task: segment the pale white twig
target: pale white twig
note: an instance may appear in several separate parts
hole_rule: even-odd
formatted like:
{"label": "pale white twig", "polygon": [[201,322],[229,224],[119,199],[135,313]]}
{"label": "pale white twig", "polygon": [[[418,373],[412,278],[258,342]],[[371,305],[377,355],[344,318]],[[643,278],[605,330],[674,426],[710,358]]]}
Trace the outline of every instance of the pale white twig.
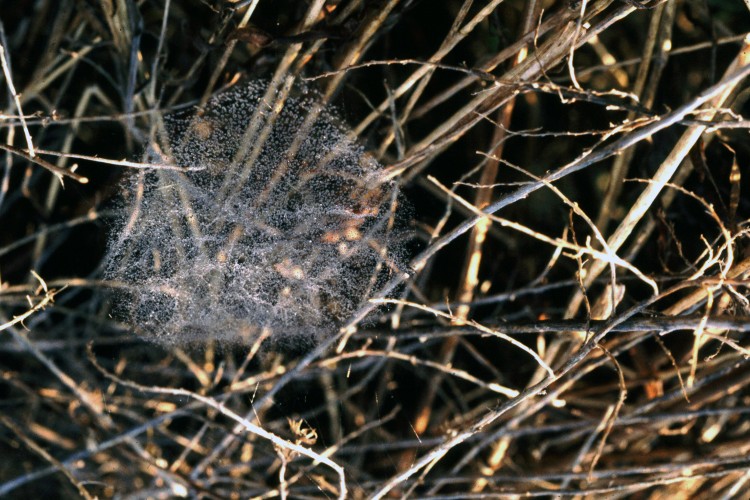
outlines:
{"label": "pale white twig", "polygon": [[[593,249],[588,241],[585,247],[559,238],[552,238],[513,221],[490,214],[478,209],[469,202],[444,186],[432,176],[427,178],[448,195],[473,212],[477,217],[484,216],[504,227],[509,227],[553,246],[567,249],[575,252],[574,257],[586,254],[592,256],[604,266],[611,265],[619,266],[629,270],[654,290],[654,295],[658,294],[658,286],[653,279],[645,275],[637,268],[617,255],[614,250],[606,251],[601,251]],[[539,181],[549,183],[545,178]]]}
{"label": "pale white twig", "polygon": [[[528,347],[515,339],[496,330],[487,327],[475,321],[462,319],[460,320],[486,334],[498,337],[508,342],[532,356],[539,365],[553,378],[554,372],[548,364],[544,362],[538,354]],[[372,299],[372,302],[378,304],[401,304],[428,312],[454,321],[460,319],[455,316],[432,308],[426,305],[403,300],[383,298],[385,299]],[[514,397],[518,393],[511,395]]]}
{"label": "pale white twig", "polygon": [[118,160],[105,158],[101,158],[96,156],[85,155],[38,149],[35,151],[40,154],[67,158],[87,160],[99,163],[108,164],[117,166],[134,168],[139,169],[164,170],[189,171],[196,171],[203,170],[206,168],[202,166],[185,167],[176,165],[166,164],[143,163],[124,160]]}
{"label": "pale white twig", "polygon": [[323,463],[333,469],[339,477],[339,499],[345,499],[347,495],[346,481],[343,467],[328,458],[305,447],[286,440],[275,434],[264,429],[226,407],[223,403],[209,397],[203,396],[189,390],[178,388],[171,388],[152,386],[146,386],[130,381],[124,380],[107,371],[99,365],[94,356],[89,343],[89,359],[100,372],[108,378],[122,385],[144,392],[184,397],[196,400],[207,406],[212,408],[237,423],[239,427],[269,441],[279,449],[283,449],[298,454],[303,455],[319,463]]}
{"label": "pale white twig", "polygon": [[46,306],[52,303],[55,295],[62,290],[45,290],[45,294],[39,302],[35,304],[31,303],[29,309],[25,312],[19,315],[15,316],[10,320],[0,325],[0,331],[5,330],[17,324],[22,323],[26,319],[35,313],[46,308]]}
{"label": "pale white twig", "polygon": [[[679,166],[707,128],[705,125],[694,125],[687,129],[652,178],[653,182],[649,184],[639,197],[613,234],[609,238],[607,242],[612,251],[616,252],[624,243],[631,234],[635,226],[645,215],[656,200],[666,184],[672,177]],[[699,100],[705,103],[704,110],[708,115],[707,119],[711,119],[715,113],[716,108],[722,106],[733,90],[747,74],[750,64],[750,35],[748,35],[736,58],[726,71],[723,80],[713,87],[713,92],[704,92]],[[606,267],[607,263],[603,261],[594,261],[589,268],[584,281],[584,287],[589,287]],[[578,291],[569,305],[566,314],[567,318],[575,315],[583,300],[583,293]],[[699,99],[692,101],[698,103]]]}
{"label": "pale white twig", "polygon": [[580,14],[576,26],[576,30],[571,45],[568,60],[568,68],[571,80],[575,88],[580,90],[581,88],[575,76],[574,62],[574,55],[578,40],[581,32],[587,4],[587,0],[582,0],[581,5]]}
{"label": "pale white twig", "polygon": [[19,116],[27,143],[30,157],[34,157],[35,153],[32,139],[26,123],[25,117],[23,113],[20,100],[12,81],[11,73],[6,54],[5,49],[0,42],[0,62],[6,79],[6,83],[13,97]]}

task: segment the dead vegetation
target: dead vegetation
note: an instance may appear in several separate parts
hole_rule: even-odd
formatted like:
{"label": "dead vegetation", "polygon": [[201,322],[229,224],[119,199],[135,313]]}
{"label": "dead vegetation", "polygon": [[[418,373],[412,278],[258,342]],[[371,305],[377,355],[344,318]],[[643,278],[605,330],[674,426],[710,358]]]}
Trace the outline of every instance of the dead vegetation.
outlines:
{"label": "dead vegetation", "polygon": [[[746,497],[750,484],[749,220],[747,115],[750,14],[748,2],[697,0],[588,1],[266,0],[19,0],[0,9],[3,113],[0,117],[0,497],[19,498],[492,498],[511,495],[664,498]],[[158,344],[115,311],[112,291],[134,285],[103,278],[103,262],[123,187],[145,170],[181,175],[184,166],[152,161],[160,118],[173,110],[198,109],[221,91],[258,78],[268,82],[264,120],[272,119],[305,83],[320,93],[303,124],[331,103],[344,116],[351,134],[400,187],[411,208],[399,212],[417,235],[404,262],[382,258],[371,297],[313,343],[291,335],[274,343],[273,325],[260,325],[247,342],[206,341],[197,345]],[[338,241],[366,241],[351,222]],[[296,278],[294,261],[275,269]]]}

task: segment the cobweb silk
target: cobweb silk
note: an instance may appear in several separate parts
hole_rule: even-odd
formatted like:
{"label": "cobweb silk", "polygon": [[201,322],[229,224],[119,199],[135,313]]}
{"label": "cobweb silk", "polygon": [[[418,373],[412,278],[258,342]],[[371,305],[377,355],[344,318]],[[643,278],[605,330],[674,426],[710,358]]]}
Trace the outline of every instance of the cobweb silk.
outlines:
{"label": "cobweb silk", "polygon": [[377,289],[399,263],[392,211],[397,204],[395,183],[384,180],[380,167],[360,146],[348,139],[334,111],[320,108],[313,93],[302,90],[282,103],[264,101],[266,83],[249,83],[220,94],[201,109],[166,114],[160,119],[158,139],[148,153],[150,163],[178,165],[182,170],[153,169],[130,177],[123,187],[124,207],[111,232],[105,277],[124,284],[116,294],[116,309],[138,333],[163,342],[191,342],[213,339],[251,343],[265,329],[278,340],[300,337],[314,340],[335,332]]}

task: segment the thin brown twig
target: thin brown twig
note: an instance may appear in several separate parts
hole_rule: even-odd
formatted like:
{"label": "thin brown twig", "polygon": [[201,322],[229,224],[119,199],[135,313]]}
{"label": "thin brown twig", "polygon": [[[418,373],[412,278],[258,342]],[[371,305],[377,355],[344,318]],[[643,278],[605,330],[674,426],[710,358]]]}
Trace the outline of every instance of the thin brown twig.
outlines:
{"label": "thin brown twig", "polygon": [[197,401],[215,410],[233,420],[245,430],[269,441],[279,448],[292,453],[300,454],[312,459],[316,463],[323,463],[335,471],[339,478],[339,488],[338,498],[342,499],[346,498],[347,492],[345,475],[343,468],[331,460],[309,449],[286,440],[266,430],[235,413],[223,404],[210,397],[202,396],[186,389],[146,386],[130,381],[126,381],[106,370],[99,364],[94,355],[91,342],[87,347],[88,358],[98,371],[107,378],[120,385],[144,392],[186,397]]}

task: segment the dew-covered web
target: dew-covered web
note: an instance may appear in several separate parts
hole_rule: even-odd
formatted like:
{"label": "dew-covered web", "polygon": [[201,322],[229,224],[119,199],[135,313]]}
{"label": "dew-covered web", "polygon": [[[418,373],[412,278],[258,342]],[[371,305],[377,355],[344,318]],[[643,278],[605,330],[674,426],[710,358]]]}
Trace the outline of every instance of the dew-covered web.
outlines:
{"label": "dew-covered web", "polygon": [[[125,186],[126,208],[113,228],[106,277],[125,284],[116,306],[137,331],[163,341],[190,342],[211,339],[253,341],[264,327],[278,340],[292,336],[318,337],[337,330],[376,290],[398,263],[398,237],[392,227],[397,187],[383,178],[379,165],[357,144],[347,139],[335,114],[318,108],[317,100],[308,93],[286,99],[281,109],[263,101],[266,85],[253,82],[218,95],[202,109],[164,115],[158,141],[150,149],[153,163],[171,163],[187,170],[153,170],[133,176]],[[142,199],[135,195],[142,188]]]}

